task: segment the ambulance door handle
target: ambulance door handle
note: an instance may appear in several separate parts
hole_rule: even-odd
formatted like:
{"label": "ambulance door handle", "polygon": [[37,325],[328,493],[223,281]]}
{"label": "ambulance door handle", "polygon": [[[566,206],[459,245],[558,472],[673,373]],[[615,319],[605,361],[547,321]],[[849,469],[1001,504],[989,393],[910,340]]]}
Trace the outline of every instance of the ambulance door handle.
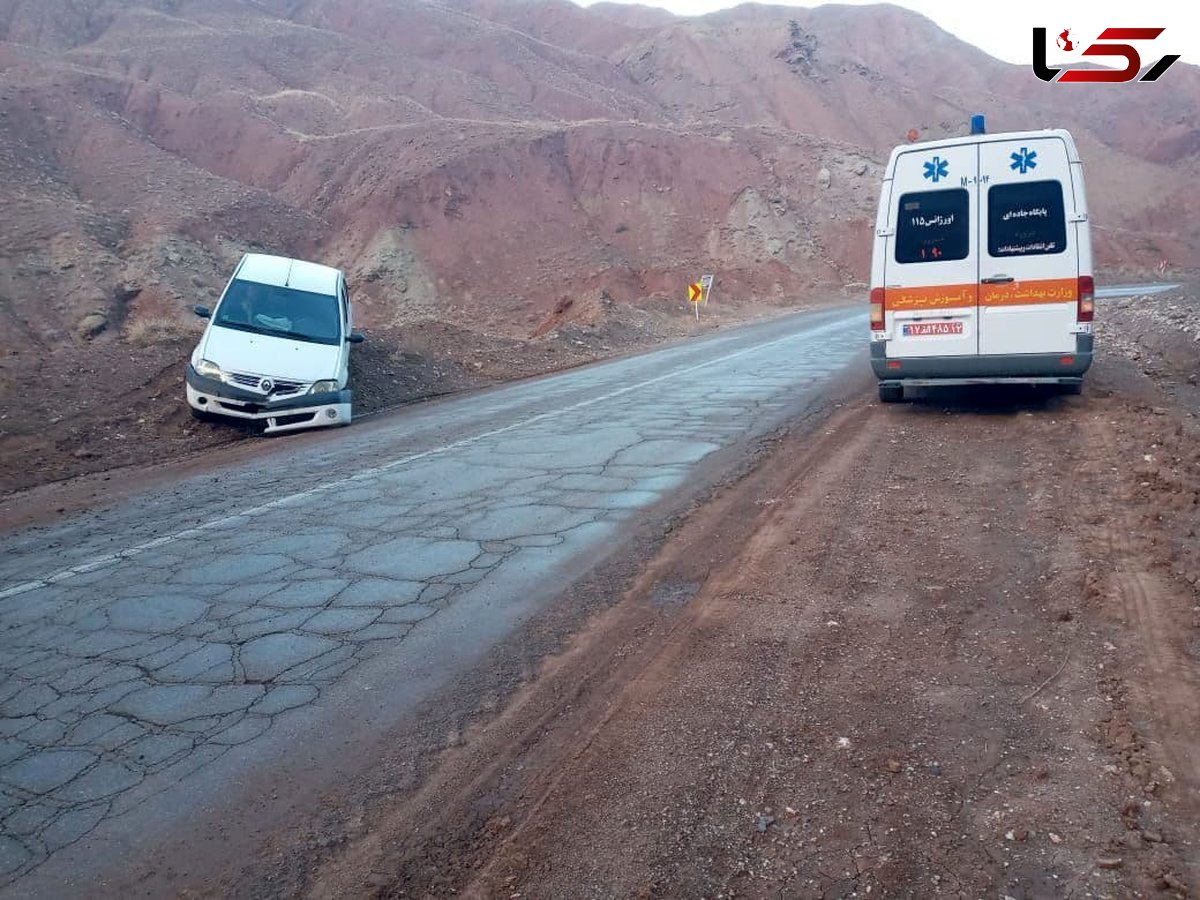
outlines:
{"label": "ambulance door handle", "polygon": [[1012,283],[1014,280],[1013,276],[999,275],[981,279],[981,283],[986,284],[1005,284]]}

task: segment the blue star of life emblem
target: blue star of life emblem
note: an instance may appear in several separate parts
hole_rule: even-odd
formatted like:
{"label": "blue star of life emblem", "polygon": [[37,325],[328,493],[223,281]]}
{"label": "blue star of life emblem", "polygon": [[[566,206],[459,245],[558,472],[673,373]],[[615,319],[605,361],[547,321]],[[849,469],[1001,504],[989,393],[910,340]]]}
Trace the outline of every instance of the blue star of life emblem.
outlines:
{"label": "blue star of life emblem", "polygon": [[923,177],[932,180],[935,184],[942,178],[948,177],[948,162],[935,155],[932,160],[924,163],[924,172]]}
{"label": "blue star of life emblem", "polygon": [[1027,174],[1028,170],[1036,168],[1037,164],[1036,159],[1037,151],[1031,151],[1026,147],[1022,147],[1019,152],[1014,152],[1009,156],[1013,160],[1009,168],[1013,170],[1019,170],[1020,174]]}

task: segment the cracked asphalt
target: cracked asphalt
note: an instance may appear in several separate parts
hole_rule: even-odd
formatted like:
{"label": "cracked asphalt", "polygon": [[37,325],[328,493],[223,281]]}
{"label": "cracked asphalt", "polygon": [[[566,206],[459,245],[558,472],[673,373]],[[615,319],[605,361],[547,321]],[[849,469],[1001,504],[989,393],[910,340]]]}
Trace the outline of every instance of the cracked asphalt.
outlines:
{"label": "cracked asphalt", "polygon": [[79,894],[161,833],[232,802],[256,776],[302,748],[315,760],[328,735],[351,729],[383,731],[611,552],[636,515],[680,490],[712,454],[771,431],[814,390],[863,356],[863,313],[840,308],[800,314],[653,352],[407,410],[308,440],[269,446],[261,459],[198,476],[54,526],[29,528],[0,537],[0,881],[11,896]]}

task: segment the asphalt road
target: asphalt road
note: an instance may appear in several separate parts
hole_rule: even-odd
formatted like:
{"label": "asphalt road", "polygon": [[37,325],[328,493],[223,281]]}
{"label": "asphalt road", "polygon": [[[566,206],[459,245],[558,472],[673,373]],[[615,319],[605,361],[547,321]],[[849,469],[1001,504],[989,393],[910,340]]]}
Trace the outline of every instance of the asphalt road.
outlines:
{"label": "asphalt road", "polygon": [[90,894],[158,838],[232,804],[271,803],[252,787],[302,750],[310,772],[321,765],[321,745],[351,733],[382,734],[618,547],[636,517],[701,479],[719,479],[722,468],[704,462],[773,429],[852,362],[865,369],[865,315],[860,306],[800,314],[649,353],[407,410],[314,439],[271,445],[265,456],[51,526],[26,529],[0,538],[0,868],[12,896]]}
{"label": "asphalt road", "polygon": [[1152,284],[1104,285],[1096,287],[1095,294],[1097,299],[1112,299],[1133,296],[1144,296],[1158,294],[1180,286],[1176,283],[1154,283]]}

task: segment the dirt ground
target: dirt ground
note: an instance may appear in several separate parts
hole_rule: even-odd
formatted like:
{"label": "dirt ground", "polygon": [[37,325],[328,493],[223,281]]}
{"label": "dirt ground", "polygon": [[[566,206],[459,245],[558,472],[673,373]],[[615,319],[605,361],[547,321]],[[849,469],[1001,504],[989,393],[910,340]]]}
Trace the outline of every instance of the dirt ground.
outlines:
{"label": "dirt ground", "polygon": [[812,434],[784,436],[756,469],[686,517],[628,590],[533,672],[507,703],[489,699],[470,728],[448,736],[431,770],[408,791],[359,806],[354,823],[331,837],[318,828],[273,859],[291,879],[258,882],[265,892],[377,896],[1188,897],[1200,889],[1200,469],[1199,354],[1169,307],[1200,312],[1194,291],[1101,307],[1103,352],[1082,398],[1007,391],[932,395],[909,405],[881,406],[863,392]]}

